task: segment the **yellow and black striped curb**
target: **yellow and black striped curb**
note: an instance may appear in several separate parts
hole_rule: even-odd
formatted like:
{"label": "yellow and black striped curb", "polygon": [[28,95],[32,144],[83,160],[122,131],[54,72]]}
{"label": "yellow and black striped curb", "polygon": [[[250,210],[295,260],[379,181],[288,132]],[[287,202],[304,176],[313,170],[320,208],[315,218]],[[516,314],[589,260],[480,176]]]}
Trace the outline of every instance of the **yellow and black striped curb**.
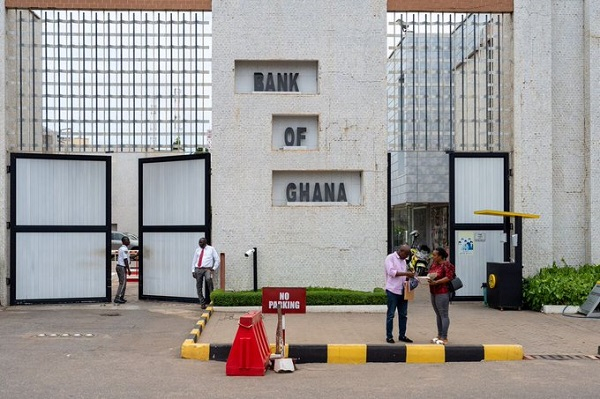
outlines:
{"label": "yellow and black striped curb", "polygon": [[[428,344],[392,345],[388,344],[380,345],[354,344],[328,344],[326,345],[285,345],[285,356],[294,359],[296,363],[321,363],[358,364],[370,362],[409,363],[477,362],[482,361],[503,361],[520,360],[524,358],[522,345],[442,345]],[[197,343],[199,338],[213,312],[213,307],[208,307],[181,346],[181,357],[186,359],[227,361],[232,344],[219,344]],[[270,344],[270,349],[273,354],[276,345]]]}
{"label": "yellow and black striped curb", "polygon": [[[205,344],[198,344],[197,341],[211,316],[213,312],[213,306],[208,306],[206,310],[202,314],[200,320],[196,324],[186,339],[181,346],[181,357],[186,358],[202,360],[208,360],[208,348],[205,348]],[[205,355],[207,359],[204,359]]]}
{"label": "yellow and black striped curb", "polygon": [[[434,363],[457,362],[501,361],[524,360],[523,349],[521,345],[470,345],[466,346],[456,345],[415,344],[403,346],[355,344],[328,344],[326,345],[286,345],[285,356],[294,359],[296,363],[319,363],[356,364],[376,362],[387,363]],[[189,359],[227,361],[231,348],[231,344],[209,344],[183,343],[181,350],[181,357]],[[272,343],[270,351],[274,352],[274,347]]]}

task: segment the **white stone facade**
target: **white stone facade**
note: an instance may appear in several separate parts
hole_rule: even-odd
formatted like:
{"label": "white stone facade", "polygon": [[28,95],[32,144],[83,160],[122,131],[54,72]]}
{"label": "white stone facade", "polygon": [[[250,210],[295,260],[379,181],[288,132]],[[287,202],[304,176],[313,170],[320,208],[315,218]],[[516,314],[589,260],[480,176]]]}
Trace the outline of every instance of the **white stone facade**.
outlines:
{"label": "white stone facade", "polygon": [[[383,260],[387,252],[386,125],[386,0],[331,2],[315,0],[299,2],[232,0],[213,2],[214,59],[213,193],[213,245],[226,255],[227,289],[250,289],[252,285],[252,260],[243,256],[248,248],[258,247],[258,286],[334,286],[370,290],[383,284]],[[600,0],[514,0],[513,85],[511,211],[541,214],[541,219],[523,220],[523,258],[526,275],[554,262],[576,264],[600,262],[600,162],[600,83],[600,26]],[[362,205],[272,206],[273,172],[360,172],[361,178]],[[318,61],[318,94],[235,93],[235,60],[258,61],[280,60]],[[278,151],[273,149],[272,124],[274,115],[318,115],[318,144],[316,150]],[[0,304],[8,304],[9,230],[0,229]],[[0,227],[9,221],[9,175],[5,173],[0,184]],[[7,112],[0,112],[0,163],[8,165]],[[114,168],[113,194],[119,192],[119,185],[129,185],[124,170],[134,171],[136,160],[130,159],[128,169]],[[127,212],[128,205],[116,200],[112,216]],[[6,58],[0,59],[0,72],[7,80]],[[0,27],[6,32],[5,9],[1,8]],[[5,95],[0,95],[0,109],[10,108]],[[6,36],[0,35],[0,53],[5,54]],[[130,187],[132,204],[137,204],[137,188]],[[125,222],[124,230],[137,225],[136,219]],[[0,94],[7,92],[3,84]]]}
{"label": "white stone facade", "polygon": [[[9,230],[4,228],[0,228],[0,304],[7,307],[9,300],[9,286],[5,283],[8,276],[10,263],[9,260]],[[6,126],[7,122],[5,109],[6,107],[6,87],[3,83],[0,87],[0,165],[8,165],[10,157],[7,151],[7,147]],[[10,177],[7,173],[2,173],[0,180],[0,226],[5,226],[10,219],[9,197]],[[0,32],[4,32],[6,28],[6,11],[4,7],[0,7]],[[5,54],[6,44],[6,34],[0,34],[0,54]],[[0,57],[0,76],[6,76],[6,61],[4,57]]]}
{"label": "white stone facade", "polygon": [[[240,290],[253,288],[252,259],[244,257],[244,251],[257,246],[258,286],[331,286],[371,290],[384,284],[383,261],[387,253],[386,230],[387,223],[386,70],[386,2],[382,0],[339,2],[310,1],[294,2],[239,0],[213,3],[213,33],[214,37],[213,70],[214,113],[213,166],[213,245],[226,255],[226,289]],[[318,204],[287,206],[273,206],[273,172],[358,172],[362,177],[360,205]],[[318,61],[318,94],[236,93],[234,89],[236,60],[259,61]],[[274,115],[319,115],[318,149],[302,151],[282,151],[272,148],[272,119]]]}
{"label": "white stone facade", "polygon": [[597,222],[600,212],[597,190],[600,184],[600,168],[596,149],[600,143],[600,125],[598,121],[600,91],[598,85],[600,68],[597,62],[599,51],[598,28],[596,23],[600,9],[600,1],[563,1],[515,0],[514,23],[514,113],[512,200],[513,211],[541,214],[539,220],[525,220],[523,224],[523,260],[526,274],[530,274],[554,261],[561,265],[563,259],[568,264],[596,263],[600,261],[600,251],[596,245],[600,236],[600,227]]}

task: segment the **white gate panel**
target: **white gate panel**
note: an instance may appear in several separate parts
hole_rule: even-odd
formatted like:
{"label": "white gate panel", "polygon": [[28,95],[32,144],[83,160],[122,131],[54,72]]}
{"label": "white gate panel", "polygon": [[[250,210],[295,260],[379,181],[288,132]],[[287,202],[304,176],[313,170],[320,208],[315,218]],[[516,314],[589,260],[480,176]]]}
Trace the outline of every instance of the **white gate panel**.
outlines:
{"label": "white gate panel", "polygon": [[11,253],[10,294],[11,304],[32,303],[106,301],[110,300],[110,252],[108,247],[110,240],[110,182],[111,158],[106,156],[90,156],[27,154],[11,154]]}
{"label": "white gate panel", "polygon": [[18,278],[16,282],[16,300],[57,299],[70,299],[92,297],[104,297],[106,293],[106,235],[102,233],[55,233],[18,233],[16,249],[18,256]]}
{"label": "white gate panel", "polygon": [[149,163],[144,163],[143,184],[143,224],[147,226],[176,225],[202,225],[206,222],[204,212],[198,210],[205,210],[205,203],[206,187],[204,179],[205,159],[185,159],[185,160],[165,162]]}
{"label": "white gate panel", "polygon": [[486,282],[487,262],[503,262],[508,255],[505,234],[506,225],[500,217],[484,215],[477,215],[474,211],[485,210],[507,211],[509,206],[508,167],[508,153],[451,153],[450,160],[450,259],[455,265],[457,274],[463,282],[463,288],[456,293],[456,298],[467,298],[482,297],[482,283]]}
{"label": "white gate panel", "polygon": [[[455,259],[456,275],[460,277],[464,285],[462,289],[456,293],[459,296],[482,296],[481,284],[486,282],[487,262],[503,262],[504,258],[503,245],[504,232],[500,231],[490,230],[476,230],[474,231],[455,231],[455,242],[459,243],[456,250]],[[467,248],[461,248],[460,241],[468,237],[472,240],[472,244]]]}
{"label": "white gate panel", "polygon": [[[144,233],[144,250],[143,295],[152,296],[193,298],[197,296],[191,268],[194,252],[198,244],[199,237],[204,237],[204,233],[162,233]],[[178,250],[175,248],[183,248]]]}
{"label": "white gate panel", "polygon": [[42,159],[26,159],[17,159],[16,168],[18,174],[16,191],[17,211],[16,224],[21,225],[51,225],[55,226],[76,225],[104,225],[106,220],[106,166],[104,162],[84,160]]}
{"label": "white gate panel", "polygon": [[140,224],[139,228],[141,249],[139,295],[140,299],[159,299],[197,301],[196,282],[192,275],[191,262],[200,237],[206,237],[210,244],[210,153],[190,155],[140,159]]}
{"label": "white gate panel", "polygon": [[504,158],[465,158],[455,157],[455,164],[455,223],[495,224],[499,222],[499,217],[475,215],[474,211],[485,209],[504,210]]}

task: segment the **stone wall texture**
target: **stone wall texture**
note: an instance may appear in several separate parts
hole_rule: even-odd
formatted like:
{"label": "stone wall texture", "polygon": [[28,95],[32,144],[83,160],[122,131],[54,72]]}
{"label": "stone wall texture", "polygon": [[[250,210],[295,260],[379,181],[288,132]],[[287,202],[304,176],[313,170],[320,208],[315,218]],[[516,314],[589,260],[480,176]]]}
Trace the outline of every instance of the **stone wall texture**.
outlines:
{"label": "stone wall texture", "polygon": [[[386,253],[387,200],[386,177],[386,7],[390,2],[375,0],[345,2],[303,1],[301,7],[293,7],[293,3],[270,0],[232,0],[194,3],[213,11],[214,42],[213,210],[213,244],[227,256],[227,289],[250,289],[252,285],[252,260],[243,256],[248,248],[258,247],[258,286],[336,286],[369,290],[384,285],[383,263]],[[513,85],[511,211],[541,214],[541,219],[523,220],[524,272],[528,275],[553,262],[575,264],[600,262],[600,165],[600,67],[597,61],[600,57],[600,1],[514,0]],[[357,206],[272,206],[272,180],[274,171],[348,171],[361,173],[362,204]],[[318,62],[318,94],[235,93],[235,60],[297,60]],[[319,115],[318,150],[305,151],[277,151],[272,149],[272,115]],[[3,228],[0,237],[0,303],[5,305],[9,299],[4,278],[9,277],[8,230]],[[0,226],[9,222],[9,175],[5,173],[0,188]],[[8,165],[7,111],[0,112],[0,163]],[[117,176],[112,191],[132,183],[123,175],[137,163],[135,156],[113,170]],[[10,53],[0,60],[0,72],[8,83]],[[114,203],[113,215],[129,212],[124,201]],[[11,109],[10,98],[0,94],[0,109]],[[0,25],[6,33],[5,9],[0,15]],[[7,35],[0,36],[0,50],[6,49]],[[126,230],[138,223],[134,218],[123,223]],[[408,188],[393,194],[408,197],[412,189]],[[59,2],[45,3],[39,5],[61,9]],[[147,2],[149,11],[158,3]],[[4,3],[14,7],[18,1]]]}
{"label": "stone wall texture", "polygon": [[592,22],[598,14],[598,1],[576,1],[572,2],[552,1],[519,0],[515,2],[514,23],[514,141],[512,191],[514,211],[541,214],[540,219],[523,221],[524,268],[527,275],[552,263],[580,264],[600,261],[595,243],[598,237],[598,201],[594,191],[600,179],[596,160],[600,127],[597,122],[598,110],[588,104],[598,104],[598,64],[592,60],[598,53],[598,40],[591,31],[598,29]]}
{"label": "stone wall texture", "polygon": [[[213,3],[213,30],[215,46],[213,56],[214,89],[213,188],[213,242],[219,251],[227,253],[227,287],[231,289],[248,289],[252,287],[252,260],[243,256],[250,247],[258,247],[258,286],[333,286],[371,290],[384,284],[383,261],[386,255],[387,198],[386,179],[387,158],[386,135],[386,79],[385,56],[386,5],[384,0],[353,1],[351,8],[344,2],[305,1],[300,8],[276,1],[238,1]],[[272,176],[274,171],[337,171],[359,171],[362,176],[362,205],[272,206]],[[316,60],[318,64],[318,94],[286,93],[234,93],[235,60]],[[281,151],[271,148],[272,117],[276,114],[315,114],[319,116],[318,149],[313,151]]]}

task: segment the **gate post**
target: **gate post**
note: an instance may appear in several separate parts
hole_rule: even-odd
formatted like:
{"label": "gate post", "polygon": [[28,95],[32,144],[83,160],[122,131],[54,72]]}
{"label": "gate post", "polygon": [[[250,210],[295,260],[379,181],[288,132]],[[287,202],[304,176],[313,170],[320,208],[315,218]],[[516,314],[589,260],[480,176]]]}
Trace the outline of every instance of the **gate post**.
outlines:
{"label": "gate post", "polygon": [[221,252],[220,255],[219,281],[220,285],[220,289],[224,291],[225,289],[225,270],[226,266],[225,259],[225,253]]}

